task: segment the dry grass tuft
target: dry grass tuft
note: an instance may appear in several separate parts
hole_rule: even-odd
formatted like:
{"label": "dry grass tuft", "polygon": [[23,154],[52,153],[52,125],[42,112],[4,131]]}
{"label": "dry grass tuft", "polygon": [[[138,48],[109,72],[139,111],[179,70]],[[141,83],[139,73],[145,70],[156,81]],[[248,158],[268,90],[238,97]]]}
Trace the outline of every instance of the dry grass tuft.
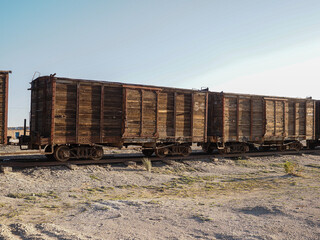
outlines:
{"label": "dry grass tuft", "polygon": [[143,165],[148,172],[151,172],[152,166],[152,164],[149,158],[143,158],[142,161]]}
{"label": "dry grass tuft", "polygon": [[291,161],[286,161],[286,163],[284,165],[285,172],[289,175],[296,176],[300,176],[302,175],[298,172],[300,171],[298,168],[298,164],[290,162]]}

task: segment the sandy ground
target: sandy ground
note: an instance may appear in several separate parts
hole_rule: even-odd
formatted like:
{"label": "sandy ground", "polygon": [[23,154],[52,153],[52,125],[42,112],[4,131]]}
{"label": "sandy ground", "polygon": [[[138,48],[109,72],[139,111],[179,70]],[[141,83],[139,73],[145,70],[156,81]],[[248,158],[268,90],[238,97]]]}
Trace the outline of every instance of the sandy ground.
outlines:
{"label": "sandy ground", "polygon": [[[0,239],[231,239],[320,239],[320,155],[303,155],[301,156],[287,156],[252,158],[243,160],[217,159],[207,159],[191,161],[173,162],[171,166],[160,162],[154,162],[150,173],[141,165],[127,167],[123,165],[80,166],[73,170],[63,167],[17,169],[10,173],[0,174]],[[296,176],[287,174],[283,166],[286,161],[295,162]]]}

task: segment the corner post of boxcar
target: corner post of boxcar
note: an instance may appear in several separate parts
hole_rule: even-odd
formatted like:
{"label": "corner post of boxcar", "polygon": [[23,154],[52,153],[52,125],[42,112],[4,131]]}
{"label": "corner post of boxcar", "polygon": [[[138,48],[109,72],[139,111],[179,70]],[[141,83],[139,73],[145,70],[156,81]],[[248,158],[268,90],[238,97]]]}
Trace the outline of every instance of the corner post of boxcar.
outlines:
{"label": "corner post of boxcar", "polygon": [[307,137],[307,129],[308,125],[307,116],[308,116],[307,111],[308,110],[307,105],[308,101],[306,99],[305,104],[305,134],[304,138],[306,141]]}
{"label": "corner post of boxcar", "polygon": [[51,77],[50,75],[49,79],[45,79],[44,82],[44,87],[42,91],[43,93],[43,98],[44,100],[42,106],[42,113],[43,111],[42,118],[42,124],[43,122],[41,132],[45,133],[47,128],[46,124],[47,120],[46,122],[47,115],[44,113],[47,113],[47,102],[48,98],[47,94],[48,90],[47,91],[48,87],[48,81],[50,85]]}
{"label": "corner post of boxcar", "polygon": [[176,141],[177,130],[176,123],[177,108],[176,104],[177,106],[176,101],[177,103],[177,94],[178,93],[174,92],[173,100],[174,108],[174,117],[173,121],[174,135],[174,141]]}
{"label": "corner post of boxcar", "polygon": [[54,141],[55,125],[55,114],[56,96],[56,81],[54,77],[54,75],[50,75],[49,82],[50,80],[51,86],[52,97],[51,104],[51,124],[50,129],[51,127],[50,138],[50,142],[53,150],[54,145]]}
{"label": "corner post of boxcar", "polygon": [[316,139],[316,103],[317,102],[313,101],[313,139]]}
{"label": "corner post of boxcar", "polygon": [[143,104],[144,94],[144,90],[142,89],[140,89],[140,110],[141,108],[140,115],[140,131],[139,136],[142,137],[143,135],[143,129],[144,125],[143,127],[144,123],[143,125],[144,113]]}
{"label": "corner post of boxcar", "polygon": [[250,140],[253,141],[253,98],[251,95],[250,100]]}
{"label": "corner post of boxcar", "polygon": [[286,101],[282,101],[283,105],[283,138],[284,140],[287,135],[286,132]]}
{"label": "corner post of boxcar", "polygon": [[298,103],[294,102],[293,101],[294,113],[294,126],[293,133],[295,140],[296,138],[296,125],[297,123],[296,112],[297,108],[296,110],[296,104]]}
{"label": "corner post of boxcar", "polygon": [[100,143],[103,143],[103,134],[104,118],[104,84],[101,84],[100,89],[101,87],[100,96],[100,132],[99,130]]}
{"label": "corner post of boxcar", "polygon": [[195,103],[194,98],[194,92],[192,92],[191,95],[191,104],[190,119],[191,117],[190,122],[190,128],[191,142],[193,142],[194,135],[193,131],[194,119],[193,120],[194,116],[194,106],[195,108],[194,103]]}
{"label": "corner post of boxcar", "polygon": [[277,111],[276,113],[277,109],[276,104],[277,104],[276,100],[273,101],[274,105],[274,131],[273,135],[276,136],[276,128],[277,120],[276,122],[277,116]]}
{"label": "corner post of boxcar", "polygon": [[156,95],[156,119],[155,117],[156,123],[154,137],[159,137],[159,131],[158,133],[159,129],[158,131],[159,127],[159,91],[157,91],[159,90],[155,91]]}
{"label": "corner post of boxcar", "polygon": [[122,137],[125,137],[126,133],[127,117],[127,90],[125,86],[122,86],[123,90],[122,109],[123,107],[122,123]]}
{"label": "corner post of boxcar", "polygon": [[236,105],[237,103],[236,110],[236,140],[239,141],[239,128],[240,120],[239,122],[240,115],[239,115],[240,113],[239,108],[240,102],[239,95],[237,96],[237,100]]}
{"label": "corner post of boxcar", "polygon": [[266,134],[267,126],[266,127],[267,123],[267,117],[266,110],[267,112],[266,99],[264,98],[262,98],[263,106],[263,129],[262,138],[262,142],[264,142],[264,139]]}
{"label": "corner post of boxcar", "polygon": [[222,131],[221,138],[222,136],[222,141],[224,144],[225,135],[224,131],[225,133],[225,98],[224,93],[221,94],[222,98]]}
{"label": "corner post of boxcar", "polygon": [[[208,91],[205,95],[205,112],[204,110],[205,117],[204,132],[204,143],[206,143],[208,139],[208,109],[209,93]],[[213,108],[213,103],[212,106]]]}
{"label": "corner post of boxcar", "polygon": [[4,138],[3,140],[4,144],[7,144],[7,131],[8,115],[8,96],[9,90],[8,92],[9,84],[9,75],[11,72],[12,71],[8,71],[5,77],[5,88],[4,95],[5,93],[4,100],[5,98],[4,115],[4,124],[3,129],[4,127],[3,138]]}
{"label": "corner post of boxcar", "polygon": [[76,94],[76,123],[75,127],[76,137],[76,143],[79,143],[79,128],[80,120],[79,116],[80,104],[80,83],[81,82],[77,81]]}

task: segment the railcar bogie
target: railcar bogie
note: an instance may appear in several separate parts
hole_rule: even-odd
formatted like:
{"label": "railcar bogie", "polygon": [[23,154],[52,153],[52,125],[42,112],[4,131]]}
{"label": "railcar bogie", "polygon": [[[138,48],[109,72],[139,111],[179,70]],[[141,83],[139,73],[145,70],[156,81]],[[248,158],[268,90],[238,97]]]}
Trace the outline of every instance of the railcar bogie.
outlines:
{"label": "railcar bogie", "polygon": [[165,144],[159,144],[155,150],[155,155],[161,158],[162,158],[168,155],[180,155],[184,157],[188,156],[192,153],[191,144],[189,143],[178,144],[174,143],[171,144],[169,143]]}

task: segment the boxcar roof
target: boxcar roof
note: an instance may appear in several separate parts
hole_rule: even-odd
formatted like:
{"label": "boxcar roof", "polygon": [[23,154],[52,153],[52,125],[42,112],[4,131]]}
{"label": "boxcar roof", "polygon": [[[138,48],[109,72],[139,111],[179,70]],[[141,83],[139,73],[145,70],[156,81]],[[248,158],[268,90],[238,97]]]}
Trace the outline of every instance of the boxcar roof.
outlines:
{"label": "boxcar roof", "polygon": [[[143,88],[147,88],[157,90],[167,89],[168,90],[175,90],[191,92],[206,92],[209,90],[207,89],[202,90],[196,89],[190,89],[176,88],[170,87],[158,86],[139,84],[125,83],[108,81],[81,79],[77,79],[61,77],[56,77],[54,76],[55,79],[61,82],[64,81],[67,83],[68,82],[79,81],[92,84],[100,84],[115,85],[131,87]],[[38,80],[45,79],[49,78],[51,76],[41,76],[36,79],[32,80],[34,81]]]}
{"label": "boxcar roof", "polygon": [[299,98],[290,97],[276,96],[259,95],[253,94],[245,94],[237,93],[219,92],[213,92],[211,91],[208,93],[213,94],[223,94],[227,96],[238,97],[236,96],[243,97],[262,97],[264,98],[278,100],[276,99],[287,100],[294,100],[292,99],[299,100],[304,100],[317,101],[314,99],[311,98],[313,97]]}

